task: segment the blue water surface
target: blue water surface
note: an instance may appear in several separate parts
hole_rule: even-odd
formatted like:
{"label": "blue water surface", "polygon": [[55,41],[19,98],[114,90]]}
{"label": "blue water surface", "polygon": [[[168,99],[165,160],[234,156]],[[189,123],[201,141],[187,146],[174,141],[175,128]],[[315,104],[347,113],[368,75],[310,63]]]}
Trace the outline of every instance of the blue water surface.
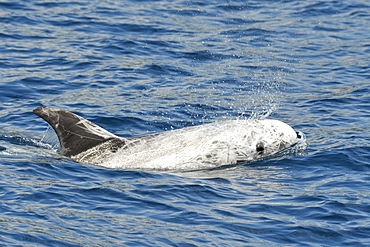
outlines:
{"label": "blue water surface", "polygon": [[[370,4],[364,0],[322,1],[212,1],[154,1],[86,1],[28,1],[17,0],[0,2],[0,245],[6,246],[370,246]],[[117,170],[76,163],[58,154],[45,122],[32,113],[33,108],[44,105],[60,107],[76,113],[121,136],[136,136],[226,119],[267,117],[282,120],[307,135],[307,151],[296,155],[287,155],[219,169],[188,172],[166,172]]]}

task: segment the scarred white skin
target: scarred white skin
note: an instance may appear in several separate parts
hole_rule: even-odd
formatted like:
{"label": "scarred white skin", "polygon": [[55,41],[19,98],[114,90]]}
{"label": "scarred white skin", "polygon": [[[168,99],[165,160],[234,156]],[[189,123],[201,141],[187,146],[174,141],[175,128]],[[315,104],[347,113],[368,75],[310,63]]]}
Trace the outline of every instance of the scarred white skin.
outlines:
{"label": "scarred white skin", "polygon": [[164,132],[157,134],[128,138],[118,137],[85,119],[61,109],[52,107],[38,107],[33,112],[47,121],[57,133],[61,146],[61,153],[80,163],[86,163],[110,168],[125,169],[187,170],[207,169],[249,161],[256,160],[276,153],[297,143],[300,139],[297,134],[289,125],[277,120],[233,120],[223,121]]}

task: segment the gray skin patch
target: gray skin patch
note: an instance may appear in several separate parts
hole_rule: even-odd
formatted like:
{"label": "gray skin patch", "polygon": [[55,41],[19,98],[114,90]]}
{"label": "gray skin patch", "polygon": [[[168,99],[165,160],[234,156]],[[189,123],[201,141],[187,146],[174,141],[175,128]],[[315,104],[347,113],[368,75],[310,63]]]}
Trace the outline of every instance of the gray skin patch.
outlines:
{"label": "gray skin patch", "polygon": [[57,135],[60,143],[60,153],[68,157],[75,156],[108,141],[112,144],[109,147],[110,152],[116,152],[121,147],[125,146],[125,140],[116,136],[93,123],[77,115],[59,108],[51,107],[39,107],[34,109],[34,113],[46,121],[53,128]]}

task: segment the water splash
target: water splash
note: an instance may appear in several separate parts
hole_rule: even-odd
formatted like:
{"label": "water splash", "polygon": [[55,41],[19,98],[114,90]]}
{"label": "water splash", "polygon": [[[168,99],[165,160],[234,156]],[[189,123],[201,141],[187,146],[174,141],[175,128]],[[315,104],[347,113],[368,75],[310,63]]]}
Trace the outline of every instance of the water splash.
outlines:
{"label": "water splash", "polygon": [[46,130],[43,136],[36,144],[45,148],[58,152],[60,148],[60,146],[58,138],[54,130],[48,125]]}

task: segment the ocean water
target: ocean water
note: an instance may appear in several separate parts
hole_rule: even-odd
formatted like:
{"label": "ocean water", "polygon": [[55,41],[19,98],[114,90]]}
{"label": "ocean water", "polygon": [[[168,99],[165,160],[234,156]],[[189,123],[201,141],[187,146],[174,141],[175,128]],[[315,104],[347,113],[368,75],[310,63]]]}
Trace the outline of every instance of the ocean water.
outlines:
{"label": "ocean water", "polygon": [[[370,3],[364,0],[322,1],[211,1],[148,1],[85,1],[0,1],[0,245],[6,246],[370,246]],[[301,152],[218,169],[187,172],[131,170],[118,170],[77,163],[57,154],[54,135],[44,121],[32,113],[33,108],[43,105],[59,107],[77,113],[119,136],[137,136],[227,119],[248,118],[269,118],[283,121],[306,134],[308,148]]]}

